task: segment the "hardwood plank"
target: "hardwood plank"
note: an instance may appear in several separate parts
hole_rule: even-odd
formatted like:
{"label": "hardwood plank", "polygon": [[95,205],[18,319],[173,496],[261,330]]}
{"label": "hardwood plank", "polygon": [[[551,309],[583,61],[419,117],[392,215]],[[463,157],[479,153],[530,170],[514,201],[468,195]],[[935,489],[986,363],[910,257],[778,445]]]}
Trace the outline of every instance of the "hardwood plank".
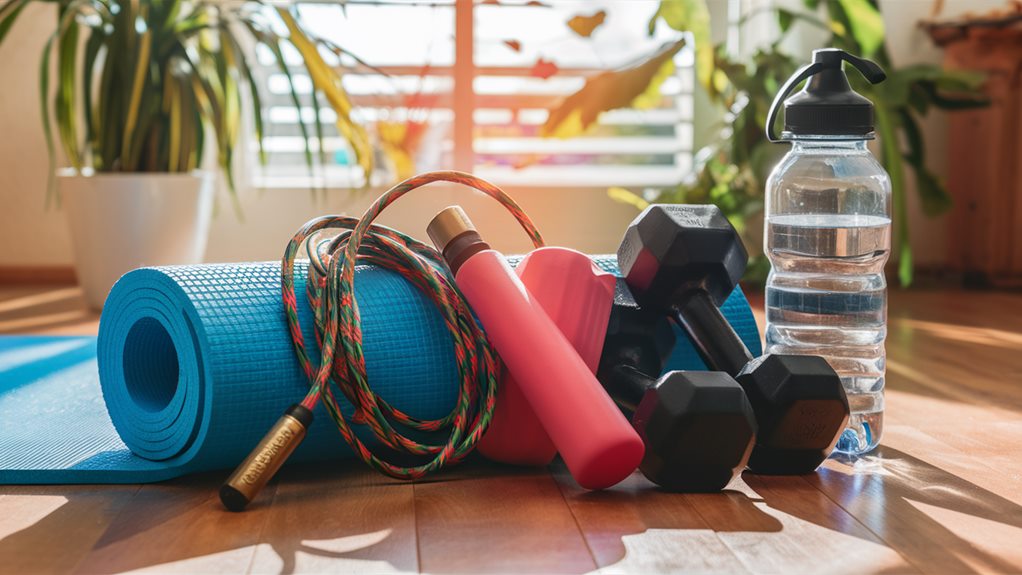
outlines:
{"label": "hardwood plank", "polygon": [[739,573],[748,572],[747,568],[724,544],[720,538],[695,510],[688,496],[660,491],[637,472],[614,488],[600,492],[587,491],[576,484],[562,464],[555,464],[554,476],[596,562],[604,573],[718,572]]}
{"label": "hardwood plank", "polygon": [[127,506],[138,489],[138,486],[0,486],[0,571],[8,573],[66,573],[71,571],[90,550],[119,512]]}
{"label": "hardwood plank", "polygon": [[64,265],[55,266],[0,266],[0,285],[39,285],[43,284],[68,285],[74,285],[78,282],[74,266]]}
{"label": "hardwood plank", "polygon": [[[1012,410],[966,404],[957,401],[916,395],[893,391],[888,393],[887,424],[912,428],[940,440],[945,445],[965,454],[1004,474],[1003,480],[1022,483],[1022,439],[1022,419],[1018,413]],[[882,442],[887,443],[886,437]]]}
{"label": "hardwood plank", "polygon": [[306,572],[357,573],[365,572],[382,573],[418,571],[413,484],[380,475],[357,460],[340,464],[325,464],[281,471],[276,493],[250,569],[254,573],[287,573]]}
{"label": "hardwood plank", "polygon": [[[915,572],[914,568],[900,555],[856,519],[800,477],[763,476],[745,473],[742,480],[732,483],[730,492],[689,496],[696,500],[695,507],[725,543],[751,571],[773,573],[844,573]],[[731,501],[726,506],[713,499],[723,495]]]}
{"label": "hardwood plank", "polygon": [[76,286],[19,286],[15,287],[3,286],[0,290],[0,333],[13,333],[43,335],[95,335],[98,329],[99,313],[86,308],[81,289]]}
{"label": "hardwood plank", "polygon": [[[851,465],[829,460],[819,474],[807,476],[806,481],[820,489],[919,569],[931,572],[1017,572],[1022,564],[1022,548],[1017,544],[1022,538],[1022,509],[1019,505],[1017,486],[1011,482],[996,484],[998,475],[970,456],[909,428],[891,426],[887,440],[875,454],[863,458]],[[977,480],[998,491],[982,487],[973,480]],[[1000,495],[997,491],[1008,494],[1011,498]]]}
{"label": "hardwood plank", "polygon": [[92,550],[79,565],[77,571],[84,573],[114,573],[128,571],[168,573],[238,573],[246,571],[251,564],[261,534],[270,516],[270,501],[276,488],[274,481],[264,489],[262,504],[254,504],[242,514],[224,510],[216,493],[225,476],[222,471],[188,477],[159,484],[145,485],[107,528]]}
{"label": "hardwood plank", "polygon": [[[1022,369],[1022,364],[1018,363],[1019,350],[1010,350],[926,338],[907,347],[899,347],[896,341],[889,344],[888,367],[888,379],[891,389],[954,400],[961,403],[1011,409],[1017,413],[1022,411],[1022,393],[1009,383],[1012,379],[1008,374]],[[932,367],[937,365],[941,366],[938,371]]]}
{"label": "hardwood plank", "polygon": [[418,482],[414,485],[419,559],[419,568],[425,572],[480,573],[486,572],[515,573],[583,573],[595,569],[596,565],[555,481],[546,469],[511,468],[474,461],[428,481]]}

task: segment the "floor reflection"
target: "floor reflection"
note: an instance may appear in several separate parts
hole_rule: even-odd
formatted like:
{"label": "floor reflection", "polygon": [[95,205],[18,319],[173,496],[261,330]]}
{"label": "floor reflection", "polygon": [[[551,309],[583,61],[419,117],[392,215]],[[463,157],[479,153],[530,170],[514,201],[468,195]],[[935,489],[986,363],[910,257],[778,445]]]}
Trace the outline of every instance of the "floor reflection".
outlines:
{"label": "floor reflection", "polygon": [[[1015,572],[1022,555],[1022,545],[992,551],[980,543],[1002,531],[1014,532],[1022,527],[1022,507],[1010,500],[905,452],[882,445],[876,453],[852,463],[828,466],[815,475],[807,476],[807,480],[839,504],[917,567],[945,572],[983,570],[1002,572]],[[918,503],[990,521],[987,532],[959,534],[920,509]]]}

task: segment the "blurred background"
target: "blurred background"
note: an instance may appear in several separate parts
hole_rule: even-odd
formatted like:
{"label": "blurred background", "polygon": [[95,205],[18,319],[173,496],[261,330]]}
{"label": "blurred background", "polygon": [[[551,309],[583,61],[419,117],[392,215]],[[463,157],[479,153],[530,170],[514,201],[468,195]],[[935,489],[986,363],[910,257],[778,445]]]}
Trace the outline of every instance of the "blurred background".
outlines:
{"label": "blurred background", "polygon": [[[1021,174],[1022,6],[999,0],[361,0],[275,3],[99,0],[63,2],[5,0],[0,21],[0,282],[68,280],[102,276],[90,268],[176,262],[278,259],[292,233],[309,218],[326,213],[360,214],[389,185],[418,172],[440,169],[468,170],[507,189],[535,220],[549,242],[596,253],[614,251],[627,224],[647,201],[716,202],[742,232],[753,255],[761,253],[763,180],[787,146],[769,145],[763,136],[766,109],[781,83],[819,47],[838,46],[880,62],[891,78],[879,86],[854,85],[890,113],[889,140],[873,144],[898,147],[885,166],[895,177],[895,246],[889,270],[894,282],[1012,288],[1022,285]],[[508,253],[529,249],[528,240],[496,203],[465,190],[440,185],[398,201],[380,221],[420,238],[432,213],[453,202],[464,204],[492,244]],[[167,173],[187,174],[203,169],[214,177],[197,177],[184,209],[163,197]],[[749,283],[766,277],[761,257],[750,266]]]}

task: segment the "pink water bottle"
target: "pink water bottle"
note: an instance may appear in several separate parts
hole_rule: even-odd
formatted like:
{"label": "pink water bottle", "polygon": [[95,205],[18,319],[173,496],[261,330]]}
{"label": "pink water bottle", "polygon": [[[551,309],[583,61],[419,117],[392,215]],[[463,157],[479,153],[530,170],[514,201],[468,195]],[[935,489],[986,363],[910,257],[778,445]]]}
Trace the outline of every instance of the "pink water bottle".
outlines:
{"label": "pink water bottle", "polygon": [[[575,250],[561,247],[543,247],[529,253],[514,270],[524,285],[590,368],[594,373],[599,363],[615,292],[615,276],[599,269],[588,256]],[[505,367],[502,372],[495,409],[489,428],[476,447],[488,459],[508,464],[544,466],[554,460],[557,450],[515,379]]]}
{"label": "pink water bottle", "polygon": [[453,271],[457,284],[481,322],[489,339],[578,483],[587,489],[602,489],[618,483],[634,471],[642,459],[644,451],[642,440],[601,386],[589,367],[500,254],[485,243],[460,207],[453,206],[437,214],[426,231]]}

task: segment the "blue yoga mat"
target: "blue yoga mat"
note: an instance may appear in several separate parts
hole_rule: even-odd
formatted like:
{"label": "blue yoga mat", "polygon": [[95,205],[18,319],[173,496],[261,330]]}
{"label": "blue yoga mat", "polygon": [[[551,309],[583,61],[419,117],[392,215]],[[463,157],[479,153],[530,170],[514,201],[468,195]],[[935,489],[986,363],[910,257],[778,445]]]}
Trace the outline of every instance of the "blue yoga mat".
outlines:
{"label": "blue yoga mat", "polygon": [[[303,398],[308,384],[295,358],[280,302],[279,263],[250,263],[140,269],[125,275],[110,292],[101,320],[99,337],[0,337],[0,483],[139,483],[165,480],[192,472],[233,467],[244,457],[287,406]],[[400,409],[425,419],[443,416],[454,404],[457,388],[451,340],[434,305],[398,274],[366,265],[357,269],[356,294],[362,314],[367,373],[375,390]],[[320,406],[308,436],[291,460],[330,459],[352,455]],[[755,355],[761,353],[758,332],[744,295],[737,288],[722,309]],[[686,337],[680,336],[668,369],[700,369],[704,367]],[[300,314],[308,342],[314,342],[311,312],[304,296],[304,269],[299,269],[296,280]],[[613,257],[595,258],[607,271],[616,271]]]}

